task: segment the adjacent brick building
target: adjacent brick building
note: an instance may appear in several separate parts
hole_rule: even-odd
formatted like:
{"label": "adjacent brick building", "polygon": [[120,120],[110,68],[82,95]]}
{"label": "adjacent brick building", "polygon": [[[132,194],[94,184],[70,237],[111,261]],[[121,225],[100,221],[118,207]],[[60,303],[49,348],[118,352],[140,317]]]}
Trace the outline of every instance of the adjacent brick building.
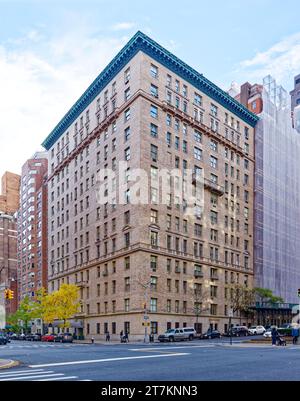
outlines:
{"label": "adjacent brick building", "polygon": [[2,177],[1,181],[2,187],[2,193],[0,196],[0,212],[5,213],[11,215],[17,211],[19,207],[19,200],[20,180],[20,176],[16,174],[10,172],[6,172]]}
{"label": "adjacent brick building", "polygon": [[[299,174],[300,168],[300,137],[292,126],[290,105],[287,93],[282,87],[277,85],[274,78],[268,76],[264,78],[263,85],[245,83],[241,88],[241,93],[237,98],[248,108],[258,114],[260,118],[255,130],[255,158],[256,162],[255,175],[254,250],[255,283],[257,287],[269,288],[278,296],[282,297],[287,304],[282,306],[282,314],[278,309],[272,312],[266,311],[265,316],[271,315],[277,319],[269,323],[280,325],[285,319],[288,323],[293,305],[298,302],[297,294],[300,281],[300,249],[298,245],[300,240],[300,178]],[[300,78],[296,77],[295,82]]]}
{"label": "adjacent brick building", "polygon": [[[253,223],[254,129],[257,117],[211,82],[139,31],[93,83],[42,144],[48,149],[49,170],[48,203],[49,249],[48,274],[50,291],[57,290],[62,283],[75,283],[80,287],[81,311],[72,323],[79,335],[101,337],[108,329],[113,337],[126,329],[134,338],[142,338],[144,334],[143,319],[145,303],[150,317],[151,332],[157,333],[176,326],[196,326],[199,332],[211,327],[226,331],[229,317],[229,286],[235,282],[252,287],[253,277]],[[192,212],[187,210],[185,198],[181,203],[175,193],[175,188],[168,190],[166,204],[159,201],[157,178],[163,168],[172,175],[175,169],[185,177],[191,169],[195,185],[197,175],[204,176],[204,204],[193,204]],[[142,169],[152,181],[146,186],[150,201],[144,204],[131,204],[136,191],[133,182],[136,169]],[[99,178],[104,169],[111,169],[116,176],[110,181],[105,173]],[[126,183],[114,199],[114,189],[119,189],[121,180]],[[124,161],[128,163],[119,171],[119,163]],[[107,198],[107,202],[99,202],[100,195]],[[204,306],[199,318],[195,312]],[[233,322],[240,323],[236,315]]]}
{"label": "adjacent brick building", "polygon": [[48,167],[47,154],[44,152],[37,152],[32,158],[26,161],[22,168],[20,195],[20,208],[18,214],[18,285],[19,289],[18,293],[19,301],[26,296],[34,298],[38,289],[43,287],[47,289],[47,242],[48,238],[47,233],[47,201],[47,171]]}

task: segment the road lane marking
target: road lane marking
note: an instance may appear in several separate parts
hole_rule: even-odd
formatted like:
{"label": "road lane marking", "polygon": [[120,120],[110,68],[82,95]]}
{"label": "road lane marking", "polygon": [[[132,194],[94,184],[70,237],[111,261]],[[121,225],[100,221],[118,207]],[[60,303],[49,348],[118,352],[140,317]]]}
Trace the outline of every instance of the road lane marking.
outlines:
{"label": "road lane marking", "polygon": [[10,381],[25,380],[25,379],[29,380],[43,377],[51,377],[64,376],[64,374],[58,373],[49,374],[45,374],[45,376],[42,372],[42,375],[25,376],[21,376],[4,379],[0,379],[0,381]]}
{"label": "road lane marking", "polygon": [[34,369],[30,370],[16,370],[8,372],[2,373],[0,373],[0,377],[3,376],[8,376],[21,373],[23,374],[30,373],[42,372],[45,370],[41,369]]}
{"label": "road lane marking", "polygon": [[30,368],[41,368],[48,367],[65,366],[74,365],[89,364],[107,362],[121,361],[132,360],[144,359],[159,358],[167,357],[184,356],[191,355],[188,353],[176,353],[174,354],[154,355],[150,355],[131,357],[110,358],[108,359],[90,360],[76,361],[57,363],[44,364],[36,365],[29,365]]}
{"label": "road lane marking", "polygon": [[211,348],[216,346],[214,345],[205,345],[195,346],[192,345],[188,346],[175,346],[159,347],[147,348],[131,349],[128,350],[132,351],[149,351],[151,350],[160,352],[158,351],[162,350],[174,350],[178,349],[197,348]]}
{"label": "road lane marking", "polygon": [[35,381],[61,381],[65,380],[78,379],[78,376],[70,376],[68,377],[61,377],[48,379],[34,380]]}
{"label": "road lane marking", "polygon": [[4,381],[9,378],[12,377],[25,376],[38,375],[46,373],[46,374],[55,373],[54,371],[46,371],[42,370],[39,372],[33,372],[15,373],[11,373],[6,376],[1,377],[0,380],[0,381]]}

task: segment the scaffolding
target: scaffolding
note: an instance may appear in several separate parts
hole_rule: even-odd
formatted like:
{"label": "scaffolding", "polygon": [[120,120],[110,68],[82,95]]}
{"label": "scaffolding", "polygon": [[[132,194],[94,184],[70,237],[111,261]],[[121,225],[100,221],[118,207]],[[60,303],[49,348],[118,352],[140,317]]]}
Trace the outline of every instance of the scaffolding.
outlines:
{"label": "scaffolding", "polygon": [[276,82],[270,75],[263,79],[263,110],[256,128],[255,145],[256,168],[255,173],[255,271],[256,286],[272,289],[276,295],[281,296],[286,303],[297,303],[297,291],[300,286],[300,135],[292,128],[291,113],[287,93],[282,86],[277,86]]}

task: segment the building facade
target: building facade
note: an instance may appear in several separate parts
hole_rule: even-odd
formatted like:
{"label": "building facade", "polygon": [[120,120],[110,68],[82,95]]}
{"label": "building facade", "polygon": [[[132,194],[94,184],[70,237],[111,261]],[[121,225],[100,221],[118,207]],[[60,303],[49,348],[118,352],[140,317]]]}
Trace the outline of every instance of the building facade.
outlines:
{"label": "building facade", "polygon": [[6,314],[7,315],[16,311],[17,307],[17,222],[14,216],[3,213],[0,212],[0,284],[3,288],[0,290],[3,291],[6,287],[14,291],[14,300],[4,300],[5,304]]}
{"label": "building facade", "polygon": [[[122,330],[137,338],[144,338],[143,320],[146,308],[149,318],[150,330],[155,334],[172,327],[195,326],[200,333],[210,327],[227,330],[229,315],[229,286],[235,282],[251,287],[253,282],[253,223],[254,127],[258,118],[201,75],[139,31],[93,83],[42,144],[48,150],[49,176],[48,193],[49,258],[48,265],[49,291],[57,290],[62,283],[75,283],[80,287],[81,309],[77,316],[77,334],[102,338],[108,330],[114,338]],[[193,193],[197,190],[198,176],[202,179],[200,203],[185,200],[185,189],[176,192],[182,178],[189,175]],[[161,186],[158,177],[164,174],[167,179]],[[159,197],[162,190],[166,191],[165,202]],[[148,200],[141,201],[141,192]]]}
{"label": "building facade", "polygon": [[[284,302],[295,304],[299,303],[297,295],[300,281],[300,250],[298,244],[300,240],[300,212],[299,208],[300,196],[300,180],[299,176],[300,166],[299,156],[300,148],[300,139],[298,134],[292,126],[291,115],[287,93],[282,87],[278,86],[273,78],[269,76],[264,79],[263,85],[256,85],[252,86],[248,83],[242,86],[239,100],[252,111],[256,110],[260,118],[255,131],[255,154],[256,166],[255,170],[254,257],[255,286],[273,290],[274,294],[283,298]],[[260,107],[253,107],[254,103]]]}
{"label": "building facade", "polygon": [[20,180],[20,176],[16,174],[10,172],[6,172],[2,177],[1,181],[2,187],[2,193],[0,196],[0,212],[10,215],[14,214],[18,210],[19,206],[19,200]]}
{"label": "building facade", "polygon": [[44,152],[37,152],[32,158],[26,161],[22,168],[20,195],[20,208],[18,212],[18,293],[19,302],[25,297],[34,298],[37,291],[43,287],[47,289],[47,245],[48,241],[47,230],[47,208],[48,204],[47,193],[47,179],[48,165],[47,154]]}
{"label": "building facade", "polygon": [[300,74],[294,78],[294,89],[290,92],[291,98],[291,107],[293,119],[293,125],[296,130],[300,133]]}

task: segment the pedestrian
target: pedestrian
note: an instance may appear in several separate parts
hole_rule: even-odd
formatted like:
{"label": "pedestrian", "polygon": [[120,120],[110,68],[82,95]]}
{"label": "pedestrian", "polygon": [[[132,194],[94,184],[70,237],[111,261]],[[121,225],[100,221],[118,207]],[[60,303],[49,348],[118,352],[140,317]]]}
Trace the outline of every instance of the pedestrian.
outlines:
{"label": "pedestrian", "polygon": [[93,336],[91,339],[91,340],[92,343],[93,345],[95,340]]}
{"label": "pedestrian", "polygon": [[278,335],[278,333],[276,327],[273,327],[271,332],[272,340],[272,346],[276,346]]}
{"label": "pedestrian", "polygon": [[121,330],[120,335],[120,342],[122,343],[123,334],[123,330]]}
{"label": "pedestrian", "polygon": [[125,335],[125,340],[128,344],[129,342],[129,334],[126,330]]}
{"label": "pedestrian", "polygon": [[106,342],[109,342],[110,340],[110,334],[108,330],[106,333]]}
{"label": "pedestrian", "polygon": [[298,342],[299,334],[299,329],[295,327],[293,327],[292,332],[293,343],[295,346]]}

